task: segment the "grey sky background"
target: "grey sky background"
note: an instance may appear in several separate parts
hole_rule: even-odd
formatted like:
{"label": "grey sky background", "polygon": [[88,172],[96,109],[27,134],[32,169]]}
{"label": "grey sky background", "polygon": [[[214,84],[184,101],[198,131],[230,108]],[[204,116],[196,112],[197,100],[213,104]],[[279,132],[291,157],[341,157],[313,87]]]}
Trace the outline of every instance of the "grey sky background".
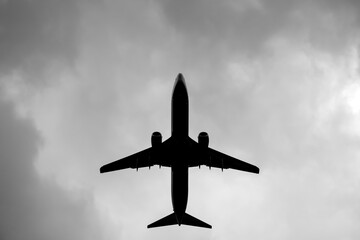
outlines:
{"label": "grey sky background", "polygon": [[[360,107],[359,46],[360,4],[356,1],[253,1],[249,0],[201,1],[80,1],[1,0],[0,5],[0,164],[1,208],[0,239],[169,239],[360,239]],[[177,226],[148,230],[147,225],[171,212],[170,185],[170,170],[166,168],[141,169],[137,172],[130,170],[100,175],[99,166],[150,146],[151,132],[160,131],[165,139],[170,136],[170,97],[175,77],[180,71],[184,74],[190,96],[190,135],[195,139],[201,130],[210,134],[210,146],[256,165],[262,170],[260,175],[206,168],[190,170],[189,213],[213,225],[213,230]]]}

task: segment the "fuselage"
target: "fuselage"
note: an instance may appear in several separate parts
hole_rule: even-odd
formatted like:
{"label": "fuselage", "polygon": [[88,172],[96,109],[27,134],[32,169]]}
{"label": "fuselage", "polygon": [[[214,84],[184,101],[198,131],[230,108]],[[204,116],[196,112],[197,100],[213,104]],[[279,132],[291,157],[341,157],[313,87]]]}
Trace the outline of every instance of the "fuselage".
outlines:
{"label": "fuselage", "polygon": [[184,138],[188,137],[189,119],[189,102],[187,90],[184,78],[181,72],[177,77],[174,86],[172,95],[172,99],[171,104],[172,102],[171,115],[171,125],[172,137],[179,138]]}
{"label": "fuselage", "polygon": [[177,142],[176,147],[173,151],[175,156],[172,161],[171,174],[171,193],[173,209],[179,225],[180,225],[187,206],[188,194],[188,167],[187,158],[188,158],[185,144],[188,137],[189,119],[189,100],[185,82],[182,74],[179,74],[175,82],[172,95],[171,118],[171,122],[172,140]]}

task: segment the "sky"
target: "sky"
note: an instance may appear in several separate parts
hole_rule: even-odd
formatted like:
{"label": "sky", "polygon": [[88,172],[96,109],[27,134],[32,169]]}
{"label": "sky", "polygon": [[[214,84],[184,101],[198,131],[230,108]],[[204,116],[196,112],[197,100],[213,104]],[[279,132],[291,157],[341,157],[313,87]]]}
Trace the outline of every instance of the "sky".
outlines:
{"label": "sky", "polygon": [[[2,172],[0,176],[0,239],[8,240],[77,239],[254,239],[338,239],[351,240],[360,238],[360,60],[360,5],[358,1],[319,0],[315,1],[273,0],[201,0],[195,1],[155,0],[120,1],[112,0],[0,0],[0,168]],[[157,167],[100,174],[99,169],[102,165],[149,147],[152,132],[160,131],[166,140],[170,135],[170,99],[175,78],[180,71],[184,75],[190,97],[190,137],[196,139],[199,132],[208,131],[211,147],[260,167],[260,175],[236,171],[201,168],[190,169],[188,213],[212,225],[212,230],[183,226],[173,226],[147,230],[146,225],[172,212],[170,192],[170,169]]]}

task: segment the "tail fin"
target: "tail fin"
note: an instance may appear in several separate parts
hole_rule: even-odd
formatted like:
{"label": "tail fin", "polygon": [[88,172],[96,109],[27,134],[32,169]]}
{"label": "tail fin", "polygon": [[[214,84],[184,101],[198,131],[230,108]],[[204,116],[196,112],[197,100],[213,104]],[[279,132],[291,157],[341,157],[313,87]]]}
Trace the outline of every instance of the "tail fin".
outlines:
{"label": "tail fin", "polygon": [[182,220],[181,224],[200,227],[206,228],[210,228],[211,230],[212,226],[192,216],[186,213],[185,213]]}
{"label": "tail fin", "polygon": [[177,224],[181,225],[182,224],[192,226],[208,228],[212,229],[212,226],[190,215],[186,213],[184,213],[181,223],[178,223],[175,213],[173,213],[169,215],[159,220],[158,220],[151,224],[146,227],[150,228],[159,227],[173,225]]}

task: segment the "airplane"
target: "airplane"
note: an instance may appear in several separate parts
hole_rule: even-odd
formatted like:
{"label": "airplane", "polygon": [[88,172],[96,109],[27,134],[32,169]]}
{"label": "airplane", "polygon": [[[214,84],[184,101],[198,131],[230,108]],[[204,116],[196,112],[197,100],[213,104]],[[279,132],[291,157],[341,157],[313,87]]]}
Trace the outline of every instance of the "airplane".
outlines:
{"label": "airplane", "polygon": [[130,168],[136,169],[156,165],[167,167],[171,167],[171,194],[173,210],[174,212],[148,225],[147,228],[152,228],[173,225],[186,225],[207,228],[212,228],[212,226],[186,213],[188,197],[188,169],[191,167],[200,167],[201,165],[223,169],[234,169],[259,174],[259,168],[255,166],[215,150],[209,147],[209,135],[205,132],[200,132],[198,136],[198,143],[188,136],[189,128],[189,101],[187,89],[183,75],[179,72],[174,84],[171,103],[171,136],[166,141],[162,142],[162,136],[160,132],[154,132],[151,137],[151,147],[139,152],[121,159],[105,165],[100,168],[100,173],[108,172]]}

